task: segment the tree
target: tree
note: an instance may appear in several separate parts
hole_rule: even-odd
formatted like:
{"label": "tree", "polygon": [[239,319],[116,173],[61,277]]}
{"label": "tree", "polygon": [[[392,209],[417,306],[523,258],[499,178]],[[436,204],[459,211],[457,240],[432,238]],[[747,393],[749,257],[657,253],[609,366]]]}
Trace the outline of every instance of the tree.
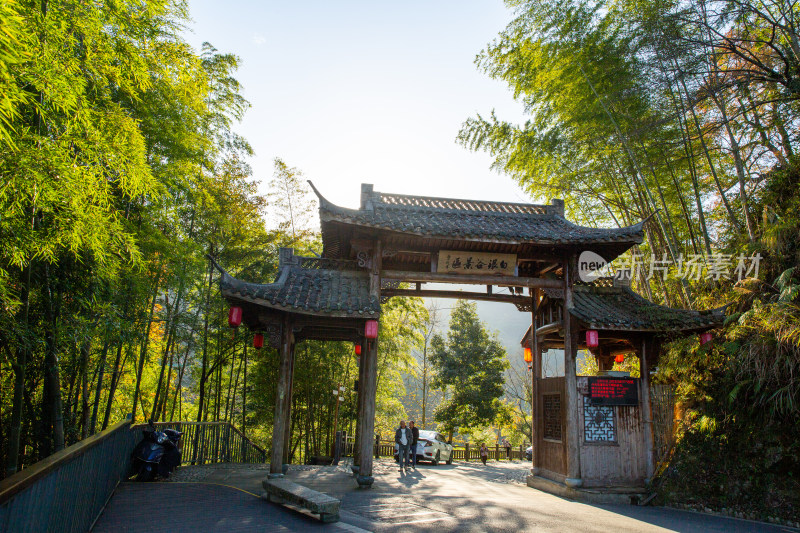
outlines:
{"label": "tree", "polygon": [[456,427],[465,428],[491,424],[502,409],[500,398],[504,392],[504,372],[508,365],[505,351],[496,338],[490,336],[478,317],[475,303],[458,299],[452,311],[447,339],[436,333],[431,342],[431,364],[435,372],[434,386],[447,389],[448,395],[436,409],[434,418],[451,436]]}
{"label": "tree", "polygon": [[316,207],[316,203],[309,194],[308,185],[301,180],[303,173],[295,167],[289,167],[281,158],[274,158],[274,176],[270,183],[270,192],[268,196],[274,210],[274,214],[278,222],[278,230],[291,237],[287,245],[293,246],[297,243],[308,239],[312,234],[313,215]]}

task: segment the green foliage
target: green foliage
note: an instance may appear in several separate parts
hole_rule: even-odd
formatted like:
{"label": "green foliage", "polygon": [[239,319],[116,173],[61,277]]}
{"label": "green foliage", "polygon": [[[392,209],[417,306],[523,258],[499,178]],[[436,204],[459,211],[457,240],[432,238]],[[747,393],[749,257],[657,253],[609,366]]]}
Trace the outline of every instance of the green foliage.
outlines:
{"label": "green foliage", "polygon": [[477,315],[475,304],[459,299],[452,310],[447,340],[438,335],[431,340],[431,362],[435,372],[434,386],[448,389],[448,395],[437,407],[434,417],[446,431],[451,432],[457,427],[472,427],[491,424],[502,410],[500,398],[503,394],[504,372],[508,365],[505,351],[496,339],[489,335]]}
{"label": "green foliage", "polygon": [[[676,268],[663,279],[640,272],[634,284],[643,295],[674,307],[706,309],[733,302],[728,320],[712,345],[699,346],[696,337],[671,340],[657,365],[656,379],[674,384],[687,414],[664,489],[673,501],[692,501],[747,508],[747,494],[765,506],[780,506],[790,516],[798,511],[797,442],[799,338],[797,266],[800,262],[800,202],[797,154],[798,87],[797,6],[790,1],[762,2],[645,2],[638,0],[588,0],[546,1],[508,0],[516,18],[478,56],[475,63],[491,77],[505,82],[530,115],[525,123],[513,124],[491,112],[466,119],[457,139],[464,147],[491,153],[494,168],[511,176],[535,199],[564,198],[571,219],[586,226],[627,226],[655,213],[644,229],[647,239],[630,253],[677,261],[717,254],[761,254],[760,272],[751,279],[678,279]],[[634,356],[614,369],[639,369]],[[780,468],[789,473],[781,480],[774,477]]]}
{"label": "green foliage", "polygon": [[289,167],[281,158],[275,158],[274,163],[274,174],[270,184],[271,191],[269,198],[273,207],[273,215],[279,221],[278,230],[290,237],[290,241],[285,244],[289,246],[293,246],[301,242],[311,240],[313,236],[312,226],[316,223],[312,220],[316,214],[316,201],[310,197],[308,184],[302,181],[303,175],[297,168]]}

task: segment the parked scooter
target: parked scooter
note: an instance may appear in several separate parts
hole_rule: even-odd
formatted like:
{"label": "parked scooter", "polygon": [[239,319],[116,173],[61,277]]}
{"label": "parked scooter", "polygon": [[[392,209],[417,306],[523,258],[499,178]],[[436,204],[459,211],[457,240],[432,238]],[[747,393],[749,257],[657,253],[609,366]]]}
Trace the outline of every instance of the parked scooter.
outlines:
{"label": "parked scooter", "polygon": [[136,481],[152,481],[156,476],[166,478],[181,462],[181,454],[178,445],[182,432],[173,429],[157,430],[150,421],[149,428],[143,430],[143,439],[135,448],[132,455],[133,460],[132,471]]}

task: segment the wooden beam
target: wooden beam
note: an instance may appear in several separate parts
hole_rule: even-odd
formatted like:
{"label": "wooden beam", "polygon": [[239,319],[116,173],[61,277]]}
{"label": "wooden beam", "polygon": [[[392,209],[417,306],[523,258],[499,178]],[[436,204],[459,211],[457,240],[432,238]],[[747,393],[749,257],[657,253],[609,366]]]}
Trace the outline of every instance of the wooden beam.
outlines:
{"label": "wooden beam", "polygon": [[380,274],[383,279],[397,280],[405,282],[446,283],[468,284],[512,286],[539,288],[553,288],[557,289],[563,287],[562,281],[553,279],[507,276],[477,275],[466,275],[429,272],[417,272],[385,270]]}
{"label": "wooden beam", "polygon": [[545,274],[549,272],[557,269],[560,265],[560,263],[553,263],[549,265],[544,267],[540,270],[540,274]]}
{"label": "wooden beam", "polygon": [[536,329],[536,336],[540,337],[559,330],[563,329],[563,323],[559,321],[560,322],[555,322],[551,323],[541,326]]}
{"label": "wooden beam", "polygon": [[511,295],[477,293],[466,291],[423,290],[403,289],[383,289],[380,295],[390,297],[394,296],[409,297],[421,297],[444,298],[465,299],[487,301],[500,302],[516,304],[527,304],[531,301],[528,297]]}

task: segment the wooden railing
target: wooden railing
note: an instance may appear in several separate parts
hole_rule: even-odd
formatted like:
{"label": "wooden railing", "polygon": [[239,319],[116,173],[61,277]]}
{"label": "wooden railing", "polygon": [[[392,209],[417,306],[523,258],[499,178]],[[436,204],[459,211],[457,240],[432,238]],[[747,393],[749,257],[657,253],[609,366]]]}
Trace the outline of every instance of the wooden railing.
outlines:
{"label": "wooden railing", "polygon": [[[453,450],[453,460],[472,461],[480,461],[480,446],[455,446]],[[394,457],[395,446],[394,442],[388,441],[381,441],[375,444],[374,451],[376,457]],[[498,446],[489,446],[488,460],[509,460],[505,448]],[[510,460],[525,460],[525,451],[528,446],[527,443],[519,446],[511,448]]]}
{"label": "wooden railing", "polygon": [[[152,424],[157,428],[163,429],[167,428],[176,429],[184,433],[181,438],[182,465],[197,465],[219,463],[265,463],[269,460],[267,451],[254,443],[231,424],[226,422],[160,422]],[[143,429],[147,424],[142,424],[134,427]]]}
{"label": "wooden railing", "polygon": [[5,533],[54,531],[63,532],[85,532],[90,529],[120,481],[126,477],[130,469],[130,459],[133,448],[141,438],[141,431],[131,430],[129,421],[124,421],[98,434],[83,440],[5,479],[0,482],[0,532]]}

